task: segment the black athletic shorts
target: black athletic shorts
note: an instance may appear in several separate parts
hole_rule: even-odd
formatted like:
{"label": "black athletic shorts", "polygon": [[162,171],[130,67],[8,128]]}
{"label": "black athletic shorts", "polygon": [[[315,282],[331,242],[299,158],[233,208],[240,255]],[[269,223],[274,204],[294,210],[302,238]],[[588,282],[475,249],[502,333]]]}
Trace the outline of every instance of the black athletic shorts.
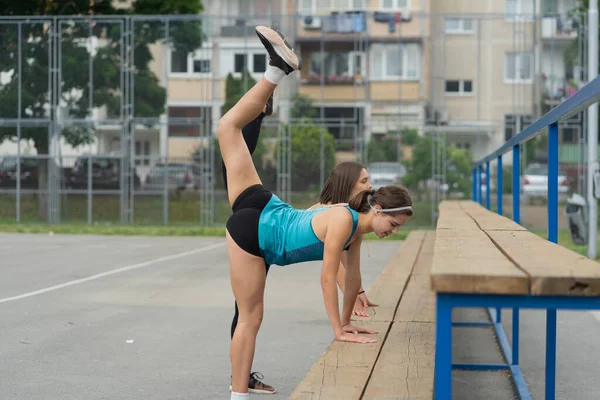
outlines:
{"label": "black athletic shorts", "polygon": [[258,234],[260,216],[262,211],[271,199],[273,193],[260,184],[256,184],[245,189],[238,197],[235,201],[232,207],[233,214],[229,218],[227,222],[226,227],[231,237],[240,248],[249,253],[259,257],[264,257],[260,250]]}

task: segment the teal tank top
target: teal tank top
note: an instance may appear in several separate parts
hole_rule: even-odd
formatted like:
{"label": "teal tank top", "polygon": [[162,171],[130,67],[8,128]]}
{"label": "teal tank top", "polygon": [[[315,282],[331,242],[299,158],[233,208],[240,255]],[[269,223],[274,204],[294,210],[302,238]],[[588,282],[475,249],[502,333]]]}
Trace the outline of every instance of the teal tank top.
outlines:
{"label": "teal tank top", "polygon": [[[271,199],[262,211],[260,216],[258,233],[260,249],[267,264],[274,264],[282,266],[308,261],[322,260],[324,253],[324,244],[314,233],[311,223],[314,215],[326,209],[326,207],[310,210],[298,210],[280,200],[277,196],[272,195]],[[344,247],[348,244],[358,225],[358,213],[349,207],[345,206],[351,213],[353,221],[352,231]]]}

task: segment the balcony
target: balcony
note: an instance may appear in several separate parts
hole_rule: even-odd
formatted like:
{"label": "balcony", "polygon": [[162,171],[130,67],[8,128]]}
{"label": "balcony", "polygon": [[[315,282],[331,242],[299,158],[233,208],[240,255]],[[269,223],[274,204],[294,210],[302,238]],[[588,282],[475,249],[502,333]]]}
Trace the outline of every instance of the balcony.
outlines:
{"label": "balcony", "polygon": [[574,25],[572,19],[562,15],[547,15],[542,18],[542,34],[541,32],[542,39],[547,40],[557,39],[562,40],[569,40],[577,38],[577,29]]}
{"label": "balcony", "polygon": [[311,85],[320,85],[322,79],[324,84],[329,85],[348,85],[359,84],[363,82],[363,78],[359,74],[355,75],[344,74],[340,74],[324,75],[322,78],[319,74],[311,72],[308,77],[300,79],[302,84]]}
{"label": "balcony", "polygon": [[574,94],[578,91],[580,83],[573,79],[566,79],[563,77],[550,77],[542,76],[542,80],[543,86],[542,85],[544,104],[551,106],[555,106]]}

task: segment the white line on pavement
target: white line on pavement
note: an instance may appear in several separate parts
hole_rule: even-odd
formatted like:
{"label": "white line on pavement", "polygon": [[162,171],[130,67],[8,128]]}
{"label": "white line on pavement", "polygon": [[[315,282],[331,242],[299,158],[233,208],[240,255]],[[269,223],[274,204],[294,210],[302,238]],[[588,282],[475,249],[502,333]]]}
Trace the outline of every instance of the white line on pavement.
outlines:
{"label": "white line on pavement", "polygon": [[35,291],[11,297],[0,299],[0,303],[2,303],[19,300],[41,294],[71,286],[87,282],[108,276],[118,274],[124,272],[149,266],[155,264],[180,258],[204,252],[224,246],[225,242],[219,243],[192,250],[187,251],[171,255],[153,259],[140,263],[134,264],[98,274],[64,283]]}

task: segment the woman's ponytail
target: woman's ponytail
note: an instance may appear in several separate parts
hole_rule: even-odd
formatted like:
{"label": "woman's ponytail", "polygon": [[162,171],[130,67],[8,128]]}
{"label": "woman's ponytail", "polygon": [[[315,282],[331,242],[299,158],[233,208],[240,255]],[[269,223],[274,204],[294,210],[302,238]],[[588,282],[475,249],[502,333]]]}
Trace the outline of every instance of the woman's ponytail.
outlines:
{"label": "woman's ponytail", "polygon": [[357,212],[362,213],[369,211],[370,207],[370,198],[375,192],[375,190],[365,190],[360,192],[354,197],[349,201],[349,206]]}

